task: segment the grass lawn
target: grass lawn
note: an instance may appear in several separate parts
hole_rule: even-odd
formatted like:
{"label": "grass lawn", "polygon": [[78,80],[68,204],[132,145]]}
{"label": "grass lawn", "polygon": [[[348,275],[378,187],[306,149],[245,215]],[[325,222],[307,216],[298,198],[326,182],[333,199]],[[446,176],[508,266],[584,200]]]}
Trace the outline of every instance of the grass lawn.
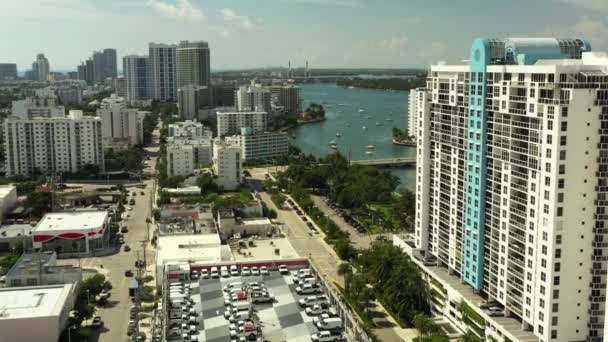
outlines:
{"label": "grass lawn", "polygon": [[227,197],[238,196],[241,201],[246,202],[253,200],[253,197],[250,189],[245,187],[241,187],[238,191],[225,192],[220,195],[223,197]]}

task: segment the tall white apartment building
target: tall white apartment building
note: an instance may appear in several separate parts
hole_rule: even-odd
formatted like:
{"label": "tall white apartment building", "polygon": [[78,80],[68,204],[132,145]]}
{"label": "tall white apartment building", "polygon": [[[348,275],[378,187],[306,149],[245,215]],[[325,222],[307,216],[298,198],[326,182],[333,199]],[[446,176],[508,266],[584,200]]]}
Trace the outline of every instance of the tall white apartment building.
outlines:
{"label": "tall white apartment building", "polygon": [[12,101],[11,115],[23,118],[46,117],[44,118],[57,117],[65,117],[65,107],[59,104],[58,97],[54,95],[50,96],[40,96],[28,97],[23,100]]}
{"label": "tall white apartment building", "polygon": [[195,169],[199,169],[212,164],[212,141],[210,136],[206,137],[187,138],[177,137],[170,138],[166,146],[167,154],[167,175],[171,177],[174,176],[184,176],[191,175]]}
{"label": "tall white apartment building", "polygon": [[102,134],[104,147],[118,147],[122,146],[127,147],[143,144],[143,120],[147,112],[139,111],[137,109],[127,108],[127,101],[123,98],[113,94],[111,97],[103,99],[100,107],[97,111],[97,116],[101,118],[102,122]]}
{"label": "tall white apartment building", "polygon": [[229,139],[222,140],[221,138],[215,138],[213,142],[213,170],[216,176],[213,181],[224,190],[236,190],[242,182],[242,161],[243,161],[241,148],[238,143]]}
{"label": "tall white apartment building", "polygon": [[126,82],[126,91],[129,102],[133,104],[142,100],[146,100],[150,99],[151,95],[150,69],[149,64],[149,56],[142,56],[131,55],[123,57],[123,71]]}
{"label": "tall white apartment building", "polygon": [[210,86],[210,51],[208,43],[203,41],[196,41],[192,42],[186,41],[181,41],[176,49],[176,56],[177,62],[176,66],[177,80],[177,85],[179,89],[187,85],[204,86]]}
{"label": "tall white apartment building", "polygon": [[83,116],[82,111],[71,110],[68,117],[37,118],[21,118],[13,116],[7,118],[3,124],[6,172],[7,176],[21,175],[26,176],[36,172],[47,174],[51,173],[76,172],[86,165],[97,165],[102,172],[104,168],[104,157],[102,145],[102,124],[101,119],[97,117]]}
{"label": "tall white apartment building", "polygon": [[204,119],[204,109],[211,109],[213,101],[212,96],[212,90],[207,86],[186,85],[178,89],[177,96],[177,104],[179,116],[183,119]]}
{"label": "tall white apartment building", "polygon": [[251,160],[259,160],[270,159],[287,156],[289,152],[289,136],[287,132],[268,132],[254,133],[248,128],[243,128],[240,135],[233,136],[229,138],[238,143],[242,150],[242,158],[244,161]]}
{"label": "tall white apartment building", "polygon": [[150,75],[152,98],[161,101],[175,101],[177,98],[177,76],[176,71],[177,62],[176,51],[177,45],[173,44],[169,44],[149,43],[149,53]]}
{"label": "tall white apartment building", "polygon": [[176,122],[168,125],[168,137],[201,138],[205,138],[212,139],[212,132],[210,128],[205,126],[201,123],[195,121],[189,120],[180,122]]}
{"label": "tall white apartment building", "polygon": [[258,112],[254,111],[252,112],[217,112],[217,132],[218,136],[222,136],[236,134],[240,134],[242,128],[251,128],[254,133],[266,131],[268,123],[268,116],[267,112]]}
{"label": "tall white apartment building", "polygon": [[591,52],[590,44],[582,39],[510,38],[504,40],[478,39],[472,43],[469,63],[457,65],[433,65],[417,112],[417,166],[415,234],[411,240],[395,237],[394,242],[404,248],[421,267],[430,283],[432,311],[463,331],[469,329],[483,337],[500,341],[602,341],[604,334],[608,240],[607,194],[608,190],[608,54]]}
{"label": "tall white apartment building", "polygon": [[50,70],[50,64],[48,60],[43,53],[38,53],[36,59],[32,65],[32,73],[35,80],[44,82],[48,81]]}
{"label": "tall white apartment building", "polygon": [[253,80],[250,86],[241,86],[235,93],[235,105],[238,111],[256,111],[263,112],[261,111],[269,112],[272,110],[271,105],[271,100],[272,94],[270,90],[258,84],[255,84]]}

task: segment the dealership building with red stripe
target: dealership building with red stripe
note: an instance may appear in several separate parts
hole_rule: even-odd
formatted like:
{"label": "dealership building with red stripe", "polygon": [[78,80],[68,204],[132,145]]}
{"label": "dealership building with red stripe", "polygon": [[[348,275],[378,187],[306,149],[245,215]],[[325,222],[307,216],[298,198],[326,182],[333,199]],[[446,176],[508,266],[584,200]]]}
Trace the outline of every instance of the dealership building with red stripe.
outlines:
{"label": "dealership building with red stripe", "polygon": [[71,254],[76,255],[94,255],[95,251],[107,248],[109,247],[109,227],[111,219],[108,211],[103,211],[92,210],[88,211],[59,212],[46,214],[39,222],[32,232],[32,240],[34,248],[44,251],[54,251],[61,255]]}

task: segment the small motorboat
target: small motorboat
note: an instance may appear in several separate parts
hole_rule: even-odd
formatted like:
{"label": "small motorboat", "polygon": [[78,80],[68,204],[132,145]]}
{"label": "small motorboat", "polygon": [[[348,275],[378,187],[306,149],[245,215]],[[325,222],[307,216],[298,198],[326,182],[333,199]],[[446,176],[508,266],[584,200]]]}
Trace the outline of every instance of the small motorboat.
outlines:
{"label": "small motorboat", "polygon": [[369,149],[375,149],[375,146],[373,145],[367,145],[366,148]]}
{"label": "small motorboat", "polygon": [[339,133],[336,133],[336,137],[341,137],[341,133],[337,132]]}
{"label": "small motorboat", "polygon": [[365,154],[367,155],[371,155],[375,152],[371,151],[366,151]]}

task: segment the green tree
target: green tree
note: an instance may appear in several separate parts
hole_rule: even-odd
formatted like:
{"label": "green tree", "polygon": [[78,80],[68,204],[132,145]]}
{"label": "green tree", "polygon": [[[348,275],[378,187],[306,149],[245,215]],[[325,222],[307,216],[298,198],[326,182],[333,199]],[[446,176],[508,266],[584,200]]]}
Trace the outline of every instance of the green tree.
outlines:
{"label": "green tree", "polygon": [[35,217],[42,217],[46,213],[52,210],[51,206],[52,202],[52,193],[48,192],[33,192],[27,196],[27,198],[24,203],[24,208],[31,208],[31,214]]}
{"label": "green tree", "polygon": [[421,335],[426,337],[440,334],[441,329],[435,322],[432,318],[424,314],[418,314],[414,316],[414,327],[418,330]]}
{"label": "green tree", "polygon": [[0,269],[5,272],[8,272],[17,262],[20,257],[20,255],[9,255],[11,256],[7,256],[0,259]]}
{"label": "green tree", "polygon": [[217,187],[215,183],[213,181],[213,176],[207,173],[202,173],[197,179],[197,185],[200,189],[202,195],[206,194],[209,192],[217,192]]}

